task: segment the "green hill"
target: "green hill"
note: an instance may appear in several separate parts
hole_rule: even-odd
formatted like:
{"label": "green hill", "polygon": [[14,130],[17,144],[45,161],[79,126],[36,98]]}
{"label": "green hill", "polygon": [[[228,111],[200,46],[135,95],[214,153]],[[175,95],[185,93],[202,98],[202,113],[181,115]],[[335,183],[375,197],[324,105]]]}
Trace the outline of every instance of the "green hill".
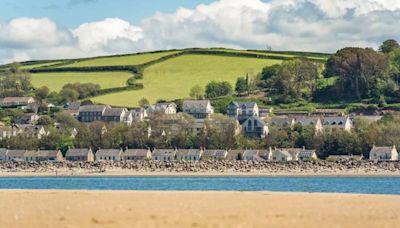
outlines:
{"label": "green hill", "polygon": [[329,56],[329,54],[293,52],[274,52],[251,50],[238,50],[219,48],[210,49],[189,49],[154,52],[80,59],[41,61],[33,61],[21,63],[21,68],[32,72],[32,81],[35,87],[47,86],[53,91],[59,91],[64,84],[78,82],[85,83],[90,82],[99,84],[104,89],[125,86],[127,79],[139,73],[143,75],[142,79],[137,80],[137,83],[142,83],[145,88],[138,90],[129,90],[107,94],[91,98],[95,102],[113,105],[133,107],[138,105],[138,101],[145,96],[151,103],[161,99],[169,100],[189,97],[189,91],[195,85],[205,86],[209,82],[213,80],[220,81],[228,81],[234,85],[237,78],[246,74],[255,75],[259,73],[263,67],[278,64],[285,60],[300,57],[304,57],[324,62]]}

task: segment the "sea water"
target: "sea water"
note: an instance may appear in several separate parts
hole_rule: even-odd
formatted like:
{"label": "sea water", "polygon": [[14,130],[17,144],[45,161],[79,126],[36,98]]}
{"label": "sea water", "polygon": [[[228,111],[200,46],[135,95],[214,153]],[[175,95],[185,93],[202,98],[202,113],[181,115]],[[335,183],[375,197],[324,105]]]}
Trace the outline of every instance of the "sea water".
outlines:
{"label": "sea water", "polygon": [[340,193],[385,194],[400,195],[400,177],[361,177],[0,177],[0,189],[53,189],[76,190],[127,190],[150,191],[267,191],[290,192],[319,192]]}

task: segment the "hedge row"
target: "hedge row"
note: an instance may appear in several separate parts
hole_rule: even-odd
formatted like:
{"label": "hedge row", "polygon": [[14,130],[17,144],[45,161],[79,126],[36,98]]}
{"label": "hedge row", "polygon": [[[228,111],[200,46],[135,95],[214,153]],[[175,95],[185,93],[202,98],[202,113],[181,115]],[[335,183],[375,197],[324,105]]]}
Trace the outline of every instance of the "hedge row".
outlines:
{"label": "hedge row", "polygon": [[55,68],[36,68],[29,70],[29,72],[34,73],[38,73],[57,72],[97,72],[110,71],[108,72],[126,71],[131,72],[135,74],[139,72],[139,70],[137,66],[99,66],[95,67],[75,67]]}

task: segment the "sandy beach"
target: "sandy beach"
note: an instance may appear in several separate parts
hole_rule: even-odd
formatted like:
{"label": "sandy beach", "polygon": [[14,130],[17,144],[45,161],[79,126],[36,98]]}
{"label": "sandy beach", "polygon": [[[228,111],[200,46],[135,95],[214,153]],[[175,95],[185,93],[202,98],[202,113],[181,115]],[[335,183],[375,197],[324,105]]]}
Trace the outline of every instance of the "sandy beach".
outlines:
{"label": "sandy beach", "polygon": [[112,228],[129,227],[270,227],[347,227],[351,228],[382,227],[397,227],[400,223],[400,196],[364,195],[288,193],[252,192],[139,192],[117,191],[66,191],[46,190],[42,191],[24,190],[0,190],[0,221],[1,227],[108,227]]}

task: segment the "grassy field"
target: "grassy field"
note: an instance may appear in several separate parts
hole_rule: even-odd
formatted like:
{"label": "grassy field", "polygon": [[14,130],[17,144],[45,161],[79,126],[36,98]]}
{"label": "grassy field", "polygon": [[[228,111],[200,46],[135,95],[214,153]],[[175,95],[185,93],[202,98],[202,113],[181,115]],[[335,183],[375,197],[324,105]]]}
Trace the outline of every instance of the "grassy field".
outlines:
{"label": "grassy field", "polygon": [[132,77],[132,74],[125,72],[102,72],[90,73],[70,72],[65,73],[44,73],[32,74],[32,82],[35,87],[45,86],[49,87],[53,91],[60,91],[64,84],[77,82],[84,83],[94,83],[98,84],[103,88],[109,88],[125,86],[125,84],[128,78]]}
{"label": "grassy field", "polygon": [[63,62],[64,61],[56,61],[52,62],[42,63],[27,65],[22,65],[20,68],[24,70],[28,70],[30,69],[42,67],[56,65],[54,64],[59,64]]}
{"label": "grassy field", "polygon": [[144,79],[139,81],[146,87],[142,90],[136,91],[129,91],[105,95],[94,98],[93,101],[114,105],[127,106],[137,106],[140,99],[145,97],[151,102],[155,102],[159,99],[167,99],[188,98],[191,87],[197,84],[204,86],[212,80],[221,81],[229,81],[233,86],[238,76],[243,76],[247,74],[254,75],[260,72],[263,67],[270,65],[282,63],[278,60],[257,59],[234,57],[230,57],[206,55],[185,55],[165,61],[147,68],[144,73]]}
{"label": "grassy field", "polygon": [[180,52],[178,51],[165,51],[167,52],[151,53],[132,55],[130,55],[118,57],[104,57],[92,59],[90,60],[78,61],[75,63],[64,65],[59,67],[82,67],[105,66],[110,66],[133,65],[138,65],[146,63],[150,61],[156,60],[165,56],[171,55]]}

